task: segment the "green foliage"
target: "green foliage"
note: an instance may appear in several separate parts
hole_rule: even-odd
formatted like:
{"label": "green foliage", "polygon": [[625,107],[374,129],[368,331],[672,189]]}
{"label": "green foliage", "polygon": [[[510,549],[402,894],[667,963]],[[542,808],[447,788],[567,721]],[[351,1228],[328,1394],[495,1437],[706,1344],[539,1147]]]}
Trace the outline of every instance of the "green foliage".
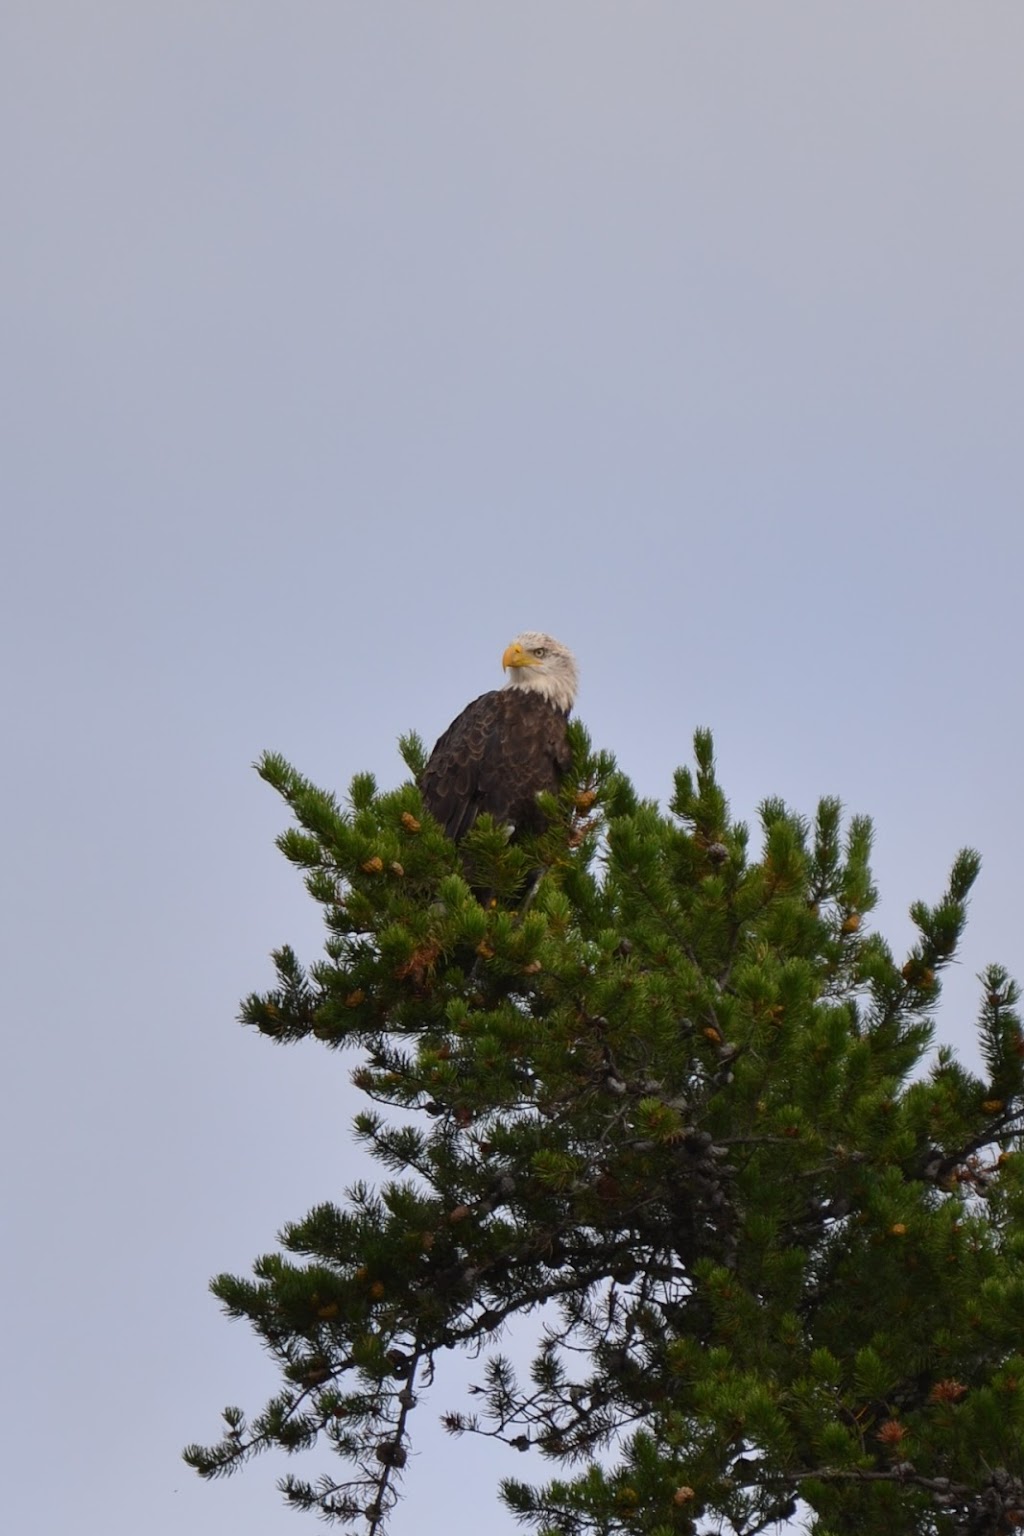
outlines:
{"label": "green foliage", "polygon": [[[355,1132],[391,1177],[378,1191],[362,1185],[287,1227],[249,1279],[219,1275],[212,1288],[229,1316],[247,1319],[281,1369],[281,1389],[255,1418],[227,1408],[221,1440],[185,1453],[203,1477],[223,1475],[263,1448],[336,1451],[340,1479],[282,1480],[286,1501],[329,1518],[383,1532],[412,1446],[410,1419],[449,1348],[484,1354],[474,1411],[447,1411],[451,1434],[486,1434],[556,1464],[562,1476],[544,1485],[506,1480],[504,1502],[539,1534],[757,1532],[788,1519],[803,1500],[818,1535],[994,1536],[1024,1522],[1024,1053],[1016,983],[997,965],[982,974],[979,1077],[944,1047],[927,1060],[942,973],[959,945],[978,857],[961,852],[939,901],[911,908],[918,935],[902,963],[866,921],[877,900],[870,869],[871,825],[825,798],[810,819],[765,799],[757,855],[717,782],[710,733],[696,734],[694,767],[677,771],[669,813],[645,801],[574,724],[575,763],[540,837],[520,846],[484,819],[457,850],[424,811],[414,782],[386,792],[358,774],[343,805],[270,753],[258,767],[296,819],[278,843],[324,911],[325,955],[306,967],[286,945],[275,953],[276,984],[243,1002],[242,1020],[279,1044],[304,1038],[360,1049],[353,1080],[368,1098]],[[541,1331],[527,1381],[490,1346],[507,1323],[532,1314]],[[413,775],[423,770],[423,744],[409,736],[401,747]],[[464,859],[494,893],[483,907],[465,879]]]}

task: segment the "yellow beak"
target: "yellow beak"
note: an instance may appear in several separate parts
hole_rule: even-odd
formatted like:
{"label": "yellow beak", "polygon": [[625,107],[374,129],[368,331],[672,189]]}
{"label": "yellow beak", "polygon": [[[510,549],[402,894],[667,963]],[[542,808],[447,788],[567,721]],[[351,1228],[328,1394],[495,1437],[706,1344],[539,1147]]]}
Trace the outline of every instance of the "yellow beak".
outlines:
{"label": "yellow beak", "polygon": [[512,668],[520,668],[526,666],[536,666],[541,664],[536,658],[527,653],[520,644],[516,642],[508,646],[502,656],[503,671]]}

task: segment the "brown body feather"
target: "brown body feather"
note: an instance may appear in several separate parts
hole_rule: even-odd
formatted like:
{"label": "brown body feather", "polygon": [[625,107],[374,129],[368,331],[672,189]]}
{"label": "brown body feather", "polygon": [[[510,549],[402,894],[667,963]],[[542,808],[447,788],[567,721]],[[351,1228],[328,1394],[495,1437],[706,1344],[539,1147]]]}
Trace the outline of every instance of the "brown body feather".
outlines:
{"label": "brown body feather", "polygon": [[420,781],[424,804],[454,841],[464,837],[480,813],[488,813],[517,832],[542,830],[544,820],[535,800],[538,792],[556,792],[571,763],[566,714],[549,703],[541,694],[518,688],[508,687],[482,694],[459,715],[437,741]]}

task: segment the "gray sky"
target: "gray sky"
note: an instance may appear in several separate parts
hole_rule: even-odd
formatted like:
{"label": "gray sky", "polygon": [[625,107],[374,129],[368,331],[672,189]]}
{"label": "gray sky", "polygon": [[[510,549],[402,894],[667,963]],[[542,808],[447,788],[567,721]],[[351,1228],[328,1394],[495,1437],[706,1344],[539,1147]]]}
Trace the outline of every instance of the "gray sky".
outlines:
{"label": "gray sky", "polygon": [[[965,952],[941,1018],[942,1036],[970,1047],[977,969],[996,958],[1020,975],[1020,589],[1024,534],[1024,11],[1018,2],[607,3],[603,0],[430,3],[7,0],[0,18],[0,388],[6,703],[4,918],[7,1066],[3,1076],[5,1378],[0,1437],[6,1528],[23,1536],[63,1531],[274,1535],[299,1529],[273,1489],[277,1464],[207,1487],[177,1461],[184,1441],[215,1439],[224,1402],[257,1408],[276,1379],[247,1331],[223,1321],[204,1287],[215,1270],[245,1271],[281,1226],[353,1179],[351,1057],[271,1046],[233,1023],[239,996],[269,983],[268,949],[288,939],[309,959],[321,942],[316,912],[271,843],[284,811],[248,767],[269,746],[330,786],[370,768],[388,785],[403,776],[395,738],[412,726],[431,741],[469,698],[500,681],[500,651],[520,628],[548,628],[579,653],[582,718],[646,793],[664,798],[697,723],[715,729],[722,781],[741,815],[772,792],[807,810],[825,792],[876,818],[883,931],[906,944],[908,902],[937,896],[956,848],[976,844],[986,860]],[[458,1395],[441,1386],[417,1416],[421,1445],[395,1535],[514,1530],[490,1505],[495,1478],[551,1471],[497,1447],[446,1441],[430,1424]]]}

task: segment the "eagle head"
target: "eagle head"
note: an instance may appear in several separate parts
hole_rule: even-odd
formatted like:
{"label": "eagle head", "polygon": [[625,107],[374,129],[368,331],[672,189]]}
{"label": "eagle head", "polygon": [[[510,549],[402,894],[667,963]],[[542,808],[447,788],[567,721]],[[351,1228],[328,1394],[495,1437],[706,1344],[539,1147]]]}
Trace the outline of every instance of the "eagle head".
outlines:
{"label": "eagle head", "polygon": [[567,714],[574,703],[578,685],[577,663],[571,651],[551,636],[541,632],[528,631],[520,634],[506,649],[502,658],[503,669],[509,674],[505,686],[528,689],[540,694],[555,708]]}

